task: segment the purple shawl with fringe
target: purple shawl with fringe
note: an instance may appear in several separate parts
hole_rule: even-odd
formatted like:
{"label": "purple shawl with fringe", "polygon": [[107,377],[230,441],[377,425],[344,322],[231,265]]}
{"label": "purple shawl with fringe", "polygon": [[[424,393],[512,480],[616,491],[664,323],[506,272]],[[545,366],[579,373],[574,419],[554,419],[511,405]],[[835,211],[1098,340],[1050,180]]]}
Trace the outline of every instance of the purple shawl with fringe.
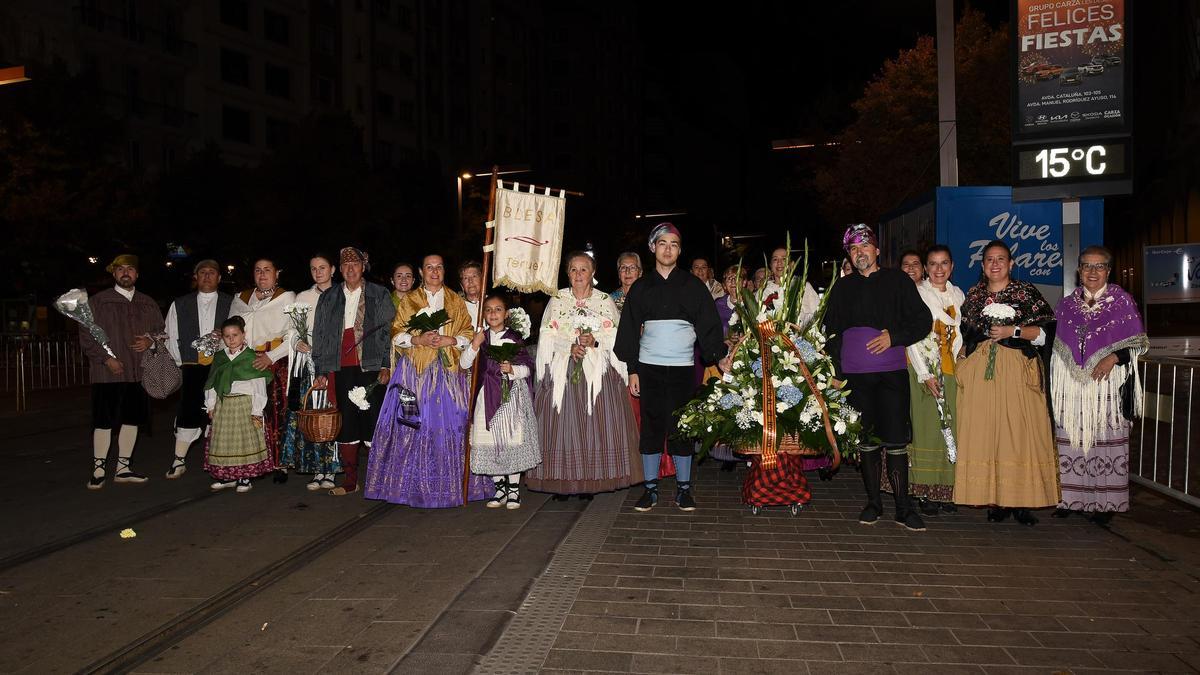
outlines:
{"label": "purple shawl with fringe", "polygon": [[1091,308],[1087,304],[1082,286],[1077,288],[1060,302],[1055,312],[1057,323],[1056,342],[1060,342],[1071,354],[1076,365],[1083,369],[1093,369],[1098,360],[1118,350],[1130,347],[1143,346],[1147,339],[1135,300],[1123,289],[1110,283],[1102,295]]}
{"label": "purple shawl with fringe", "polygon": [[[500,364],[488,358],[487,349],[491,344],[492,330],[485,327],[485,339],[477,358],[482,359],[482,385],[484,392],[485,415],[486,425],[489,430],[491,421],[501,404],[501,380],[503,375],[500,369]],[[528,367],[531,375],[521,380],[510,381],[510,386],[528,386],[532,396],[533,388],[531,383],[534,367],[534,363],[527,350],[523,338],[514,330],[507,327],[502,337],[513,341],[522,347],[515,359],[509,363],[515,366],[520,365]]]}

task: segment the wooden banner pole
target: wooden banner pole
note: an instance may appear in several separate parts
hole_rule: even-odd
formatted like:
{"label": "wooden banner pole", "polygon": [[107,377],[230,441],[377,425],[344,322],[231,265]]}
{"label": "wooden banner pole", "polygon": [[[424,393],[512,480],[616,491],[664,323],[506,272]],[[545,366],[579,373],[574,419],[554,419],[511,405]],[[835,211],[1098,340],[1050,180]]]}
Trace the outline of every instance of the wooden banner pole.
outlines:
{"label": "wooden banner pole", "polygon": [[[485,231],[482,261],[479,309],[475,327],[476,334],[483,328],[483,302],[487,296],[489,285],[489,275],[495,228],[487,225],[495,220],[495,205],[498,171],[498,166],[493,166],[489,191],[489,203],[485,225]],[[471,450],[470,435],[473,422],[477,387],[481,368],[482,354],[477,354],[471,370],[468,404],[468,414],[464,444],[464,461],[462,483],[463,506],[469,503],[468,489],[470,478],[470,464]]]}

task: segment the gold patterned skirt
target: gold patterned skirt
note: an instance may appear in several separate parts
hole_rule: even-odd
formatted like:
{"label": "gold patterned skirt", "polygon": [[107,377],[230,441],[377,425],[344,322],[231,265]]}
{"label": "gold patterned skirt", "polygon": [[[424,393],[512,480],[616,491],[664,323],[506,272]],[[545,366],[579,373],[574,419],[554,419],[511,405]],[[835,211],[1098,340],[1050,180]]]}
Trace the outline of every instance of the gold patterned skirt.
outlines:
{"label": "gold patterned skirt", "polygon": [[1060,498],[1057,455],[1038,361],[1024,356],[1019,350],[997,346],[993,380],[985,380],[985,373],[990,345],[984,343],[956,367],[958,391],[956,428],[958,453],[955,469],[954,502],[961,505],[993,505],[1003,507],[1041,508],[1057,505]]}

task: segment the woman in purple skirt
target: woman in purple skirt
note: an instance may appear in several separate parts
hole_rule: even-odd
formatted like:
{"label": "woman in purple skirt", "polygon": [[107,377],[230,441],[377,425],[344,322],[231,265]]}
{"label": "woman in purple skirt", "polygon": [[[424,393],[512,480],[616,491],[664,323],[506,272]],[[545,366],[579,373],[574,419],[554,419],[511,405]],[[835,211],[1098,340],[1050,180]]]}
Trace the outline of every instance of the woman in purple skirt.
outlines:
{"label": "woman in purple skirt", "polygon": [[[397,359],[374,435],[365,483],[365,497],[422,508],[443,508],[463,505],[464,443],[467,428],[468,384],[465,372],[459,368],[460,353],[468,344],[474,330],[463,298],[444,286],[444,263],[439,255],[426,256],[420,271],[422,286],[404,295],[398,305],[393,328]],[[431,315],[444,309],[450,321],[437,330],[416,331],[408,327],[417,314]],[[470,500],[482,500],[492,496],[493,486],[487,477],[470,475],[467,495]],[[415,392],[418,411],[405,410],[402,393]]]}

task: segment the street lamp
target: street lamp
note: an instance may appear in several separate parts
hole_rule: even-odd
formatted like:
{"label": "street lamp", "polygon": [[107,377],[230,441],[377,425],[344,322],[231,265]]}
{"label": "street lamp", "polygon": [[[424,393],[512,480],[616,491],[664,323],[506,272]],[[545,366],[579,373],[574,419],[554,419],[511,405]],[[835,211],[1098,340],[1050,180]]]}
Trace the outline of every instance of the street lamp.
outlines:
{"label": "street lamp", "polygon": [[[463,224],[463,188],[464,182],[478,176],[491,175],[491,170],[473,172],[465,171],[456,176],[457,200],[457,210],[456,231],[461,233]],[[533,170],[527,165],[513,165],[506,167],[500,167],[496,174],[501,175],[525,173]]]}

